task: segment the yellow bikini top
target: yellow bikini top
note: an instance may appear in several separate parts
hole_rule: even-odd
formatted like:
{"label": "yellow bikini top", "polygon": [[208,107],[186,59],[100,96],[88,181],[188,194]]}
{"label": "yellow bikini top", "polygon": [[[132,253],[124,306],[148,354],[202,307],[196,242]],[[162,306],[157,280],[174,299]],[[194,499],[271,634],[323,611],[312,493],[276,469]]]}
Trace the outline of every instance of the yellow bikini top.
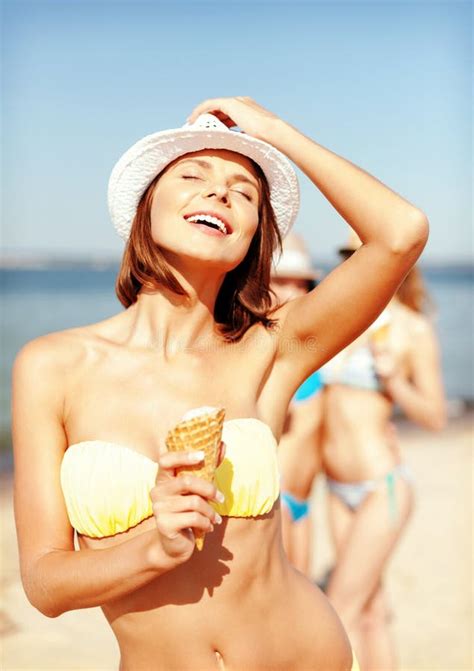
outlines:
{"label": "yellow bikini top", "polygon": [[[149,491],[154,487],[158,468],[158,464],[146,456],[126,446],[99,440],[89,440],[70,445],[64,455],[61,466],[61,484],[71,525],[81,534],[97,538],[109,536],[126,531],[153,514]],[[226,456],[215,472],[216,487],[225,495],[224,504],[209,502],[221,516],[248,517],[269,513],[279,495],[279,476],[276,453],[277,442],[269,426],[257,418],[241,418],[224,421],[222,439],[226,444]]]}

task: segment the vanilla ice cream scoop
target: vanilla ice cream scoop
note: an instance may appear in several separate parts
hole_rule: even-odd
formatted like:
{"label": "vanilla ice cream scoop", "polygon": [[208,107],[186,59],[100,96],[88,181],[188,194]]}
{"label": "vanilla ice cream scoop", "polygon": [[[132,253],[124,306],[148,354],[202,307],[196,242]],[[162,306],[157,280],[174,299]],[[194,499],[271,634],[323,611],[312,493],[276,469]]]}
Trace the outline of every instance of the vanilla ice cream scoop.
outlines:
{"label": "vanilla ice cream scoop", "polygon": [[216,413],[220,408],[209,406],[200,406],[202,407],[195,408],[188,411],[182,416],[182,421],[190,420],[203,415]]}

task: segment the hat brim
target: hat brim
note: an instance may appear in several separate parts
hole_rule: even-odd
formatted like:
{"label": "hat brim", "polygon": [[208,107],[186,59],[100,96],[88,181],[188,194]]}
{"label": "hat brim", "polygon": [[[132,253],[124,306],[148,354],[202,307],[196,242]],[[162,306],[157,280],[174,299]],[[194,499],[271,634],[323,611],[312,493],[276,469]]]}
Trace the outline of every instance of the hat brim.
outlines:
{"label": "hat brim", "polygon": [[186,154],[205,149],[224,149],[237,152],[255,161],[261,168],[269,184],[270,200],[282,238],[286,235],[295,221],[299,206],[299,188],[296,174],[289,160],[279,151],[267,143],[240,132],[228,130],[212,130],[200,128],[179,128],[158,132],[144,137],[127,150],[113,168],[108,184],[108,202],[111,219],[118,233],[124,240],[128,239],[134,216],[141,197],[149,184],[164,168],[177,158]]}

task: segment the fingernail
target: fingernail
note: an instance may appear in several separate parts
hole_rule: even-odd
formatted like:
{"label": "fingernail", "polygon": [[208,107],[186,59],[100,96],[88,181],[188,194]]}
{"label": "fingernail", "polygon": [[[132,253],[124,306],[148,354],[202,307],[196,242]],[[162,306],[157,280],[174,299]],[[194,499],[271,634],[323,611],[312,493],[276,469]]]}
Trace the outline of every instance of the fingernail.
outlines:
{"label": "fingernail", "polygon": [[225,497],[223,493],[218,490],[216,494],[216,500],[222,503],[225,501]]}
{"label": "fingernail", "polygon": [[199,462],[203,460],[205,456],[205,455],[204,451],[200,450],[190,453],[189,457],[190,461],[195,462]]}
{"label": "fingernail", "polygon": [[222,523],[222,519],[220,515],[217,512],[215,515],[214,523],[219,525],[220,524]]}

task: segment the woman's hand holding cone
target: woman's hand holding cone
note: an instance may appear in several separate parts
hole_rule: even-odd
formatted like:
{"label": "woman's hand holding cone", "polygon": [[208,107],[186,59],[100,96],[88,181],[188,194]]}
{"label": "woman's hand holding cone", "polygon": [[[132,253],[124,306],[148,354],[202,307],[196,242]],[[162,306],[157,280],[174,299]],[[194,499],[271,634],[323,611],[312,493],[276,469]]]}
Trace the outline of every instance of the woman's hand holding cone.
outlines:
{"label": "woman's hand holding cone", "polygon": [[[199,450],[192,452],[165,452],[160,456],[155,487],[150,492],[157,529],[159,533],[161,546],[170,559],[178,565],[188,560],[194,551],[195,541],[193,530],[205,533],[212,531],[215,524],[219,524],[222,520],[207,501],[221,502],[221,495],[214,484],[189,474],[177,477],[176,469],[197,466],[203,462],[204,456]],[[224,459],[225,445],[221,442],[219,454],[218,465]]]}

